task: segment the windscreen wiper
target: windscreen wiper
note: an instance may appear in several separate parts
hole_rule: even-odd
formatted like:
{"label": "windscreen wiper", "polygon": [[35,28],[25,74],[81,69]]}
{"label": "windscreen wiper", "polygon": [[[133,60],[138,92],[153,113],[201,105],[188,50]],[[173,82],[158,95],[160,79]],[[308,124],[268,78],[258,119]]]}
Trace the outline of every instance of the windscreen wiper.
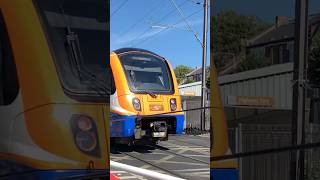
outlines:
{"label": "windscreen wiper", "polygon": [[156,94],[151,91],[147,90],[145,90],[140,92],[145,93],[146,93],[150,95],[151,97],[156,98],[158,96]]}
{"label": "windscreen wiper", "polygon": [[[60,9],[63,16],[65,20],[65,23],[67,27],[67,31],[66,38],[68,46],[71,51],[71,53],[70,53],[76,67],[80,81],[81,81],[82,76],[84,76],[88,79],[93,80],[89,83],[89,86],[91,86],[93,90],[97,91],[100,96],[100,94],[98,91],[101,91],[105,93],[102,93],[106,95],[111,94],[107,92],[110,92],[102,81],[98,80],[94,74],[84,68],[82,64],[83,60],[83,58],[80,47],[79,39],[77,34],[71,30],[71,27],[68,21],[66,16],[62,5],[60,5]],[[96,90],[94,89],[98,89],[100,90]]]}
{"label": "windscreen wiper", "polygon": [[135,74],[131,69],[129,72],[130,77],[134,84],[136,81]]}

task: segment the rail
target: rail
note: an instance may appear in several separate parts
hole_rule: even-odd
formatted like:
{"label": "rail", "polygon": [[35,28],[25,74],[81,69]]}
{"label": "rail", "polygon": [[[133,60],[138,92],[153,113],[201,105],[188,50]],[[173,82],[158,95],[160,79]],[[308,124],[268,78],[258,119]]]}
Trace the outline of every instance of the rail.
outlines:
{"label": "rail", "polygon": [[153,179],[158,180],[169,180],[167,179],[174,180],[184,180],[184,179],[168,175],[156,172],[149,170],[144,169],[136,167],[121,163],[113,161],[110,161],[110,166],[111,168],[115,168],[119,169],[132,173],[136,174]]}

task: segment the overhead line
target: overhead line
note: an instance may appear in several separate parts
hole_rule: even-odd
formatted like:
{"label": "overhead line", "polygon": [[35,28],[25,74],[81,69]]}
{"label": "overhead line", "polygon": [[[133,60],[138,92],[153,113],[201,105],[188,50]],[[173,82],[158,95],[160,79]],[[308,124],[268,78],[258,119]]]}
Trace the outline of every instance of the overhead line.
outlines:
{"label": "overhead line", "polygon": [[[151,29],[153,28],[150,27],[146,29],[144,30],[146,31],[144,31],[133,39],[131,42],[131,43],[138,39],[144,35]],[[172,10],[160,19],[161,20],[156,21],[156,23],[159,23],[163,20],[169,16],[176,11],[175,10],[174,8],[173,10]],[[181,7],[187,2],[189,1],[186,0],[184,1],[180,4],[177,6]]]}
{"label": "overhead line", "polygon": [[[160,33],[165,31],[169,29],[163,29],[153,35],[139,42],[134,45],[135,46],[139,45],[149,40]],[[189,18],[198,13],[202,11],[204,9],[200,9],[196,11],[187,16],[186,18]],[[173,24],[172,26],[174,26],[184,21],[182,20],[184,19],[180,19],[180,20]]]}
{"label": "overhead line", "polygon": [[203,3],[199,1],[195,0],[187,0],[190,2],[194,3],[198,5],[203,5]]}
{"label": "overhead line", "polygon": [[197,40],[201,45],[202,47],[203,45],[203,44],[199,38],[197,34],[192,28],[188,21],[185,17],[182,11],[177,5],[174,0],[170,0],[173,5],[176,9],[182,18],[185,23],[186,23],[187,27],[194,35]]}
{"label": "overhead line", "polygon": [[[189,2],[196,4],[196,5],[204,5],[204,3],[197,0],[188,0]],[[210,5],[208,5],[208,7],[212,7]],[[209,3],[209,4],[211,4]]]}
{"label": "overhead line", "polygon": [[129,0],[125,0],[116,10],[111,13],[110,17],[111,17],[119,11],[128,1]]}
{"label": "overhead line", "polygon": [[158,3],[145,14],[144,14],[142,18],[137,21],[137,22],[133,24],[126,30],[119,35],[122,36],[129,32],[131,30],[135,27],[145,19],[151,14],[156,11],[154,10],[162,6],[159,5],[161,4],[166,1],[158,1]]}

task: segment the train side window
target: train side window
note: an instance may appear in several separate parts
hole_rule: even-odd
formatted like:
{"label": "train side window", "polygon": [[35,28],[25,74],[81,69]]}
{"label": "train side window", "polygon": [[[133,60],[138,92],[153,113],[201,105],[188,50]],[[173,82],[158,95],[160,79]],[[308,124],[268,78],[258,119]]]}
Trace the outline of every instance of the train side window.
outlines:
{"label": "train side window", "polygon": [[16,67],[12,50],[11,45],[9,40],[8,31],[7,31],[2,12],[0,10],[0,106],[3,105],[8,105],[12,103],[17,96],[19,91],[19,86],[17,76]]}
{"label": "train side window", "polygon": [[114,79],[112,70],[110,66],[110,64],[108,68],[107,67],[108,71],[108,83],[110,83],[109,88],[110,86],[109,95],[113,95],[115,93],[116,89]]}

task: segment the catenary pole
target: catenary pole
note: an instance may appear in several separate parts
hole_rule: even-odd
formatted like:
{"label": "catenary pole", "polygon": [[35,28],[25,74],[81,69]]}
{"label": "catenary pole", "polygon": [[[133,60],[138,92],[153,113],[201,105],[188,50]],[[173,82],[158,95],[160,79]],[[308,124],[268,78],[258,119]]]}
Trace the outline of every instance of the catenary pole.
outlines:
{"label": "catenary pole", "polygon": [[206,94],[207,90],[206,85],[206,70],[207,52],[207,43],[208,25],[208,8],[209,0],[204,0],[204,14],[203,33],[203,41],[202,46],[203,50],[202,55],[202,81],[201,100],[201,107],[203,108],[201,111],[201,130],[203,130],[204,131],[206,127],[205,126],[205,121],[206,117],[205,114],[206,98],[207,100]]}
{"label": "catenary pole", "polygon": [[[295,30],[294,53],[294,62],[293,83],[294,81],[293,90],[292,118],[292,145],[299,145],[304,144],[305,140],[305,90],[305,83],[306,73],[305,68],[307,57],[308,51],[307,47],[308,19],[308,0],[296,0],[295,17]],[[291,167],[290,165],[291,173],[291,180],[304,180],[304,150],[298,150],[291,153]]]}

